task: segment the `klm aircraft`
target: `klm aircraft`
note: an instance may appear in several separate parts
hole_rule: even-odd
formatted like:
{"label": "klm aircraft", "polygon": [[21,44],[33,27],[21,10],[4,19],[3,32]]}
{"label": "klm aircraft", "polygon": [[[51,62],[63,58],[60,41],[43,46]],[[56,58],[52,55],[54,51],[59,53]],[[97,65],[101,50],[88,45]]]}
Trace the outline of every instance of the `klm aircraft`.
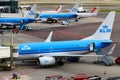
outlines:
{"label": "klm aircraft", "polygon": [[[76,23],[80,18],[85,17],[96,16],[98,12],[98,8],[96,7],[92,9],[91,13],[78,13],[79,3],[76,3],[69,13],[41,13],[39,16],[39,17],[42,21],[53,22],[51,23],[56,23],[58,19],[59,21],[59,19],[62,20],[60,19],[68,21],[70,19],[75,19]],[[64,24],[64,21],[63,22]]]}
{"label": "klm aircraft", "polygon": [[[112,65],[113,63],[112,59],[107,55],[103,52],[102,48],[106,48],[108,46],[112,43],[112,40],[110,39],[112,31],[113,24],[115,16],[115,12],[113,11],[111,11],[103,22],[94,34],[81,40],[62,41],[51,41],[52,34],[53,32],[50,33],[48,37],[45,41],[46,42],[39,42],[23,43],[19,44],[19,57],[17,58],[24,59],[36,59],[38,61],[39,65],[43,66],[50,65],[58,64],[59,65],[63,65],[64,63],[64,59],[67,57],[73,57],[90,56],[100,56],[107,66],[108,65]],[[84,55],[87,53],[91,53],[89,52],[94,52],[98,55]],[[109,55],[114,50],[115,46],[113,46],[108,53]]]}
{"label": "klm aircraft", "polygon": [[4,27],[2,26],[8,26],[6,27],[13,26],[13,28],[16,28],[16,26],[20,26],[19,29],[20,30],[22,30],[26,28],[26,26],[25,25],[29,23],[33,23],[31,22],[35,21],[35,15],[36,7],[38,6],[34,5],[33,6],[29,12],[27,16],[27,17],[20,18],[16,17],[17,18],[13,17],[1,17],[0,20],[0,28]]}
{"label": "klm aircraft", "polygon": [[43,21],[52,22],[52,23],[56,23],[58,19],[70,19],[75,18],[77,21],[77,14],[76,16],[78,9],[79,5],[80,4],[76,3],[69,13],[43,13],[39,14],[39,18]]}

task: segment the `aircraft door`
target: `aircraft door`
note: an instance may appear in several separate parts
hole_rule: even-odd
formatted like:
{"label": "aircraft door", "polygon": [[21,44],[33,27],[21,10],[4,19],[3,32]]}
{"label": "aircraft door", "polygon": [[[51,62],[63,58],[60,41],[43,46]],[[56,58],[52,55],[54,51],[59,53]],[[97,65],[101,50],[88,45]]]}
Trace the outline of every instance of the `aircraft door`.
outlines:
{"label": "aircraft door", "polygon": [[95,45],[95,43],[91,43],[90,46],[90,50],[91,52],[94,51]]}

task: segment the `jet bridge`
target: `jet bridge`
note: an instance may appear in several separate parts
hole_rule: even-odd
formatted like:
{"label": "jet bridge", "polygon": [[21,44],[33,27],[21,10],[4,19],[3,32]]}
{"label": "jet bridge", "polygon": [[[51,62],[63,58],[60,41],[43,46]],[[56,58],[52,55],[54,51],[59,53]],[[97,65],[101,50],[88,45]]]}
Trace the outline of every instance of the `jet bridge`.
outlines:
{"label": "jet bridge", "polygon": [[11,68],[10,64],[5,61],[5,59],[12,57],[11,56],[10,51],[10,47],[0,47],[0,68],[2,68],[4,70],[10,70],[10,66]]}

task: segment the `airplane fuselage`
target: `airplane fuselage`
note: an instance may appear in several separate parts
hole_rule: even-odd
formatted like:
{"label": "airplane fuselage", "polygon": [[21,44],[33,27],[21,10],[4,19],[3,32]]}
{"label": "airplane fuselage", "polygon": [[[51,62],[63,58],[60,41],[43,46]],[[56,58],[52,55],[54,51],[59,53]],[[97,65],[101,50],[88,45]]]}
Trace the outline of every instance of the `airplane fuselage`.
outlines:
{"label": "airplane fuselage", "polygon": [[[81,40],[62,41],[54,41],[56,42],[51,41],[52,33],[51,31],[45,42],[32,42],[19,44],[18,52],[19,54],[19,58],[24,59],[22,60],[29,59],[37,59],[37,62],[40,66],[53,65],[55,64],[62,65],[64,64],[64,59],[70,57],[81,57],[86,54],[90,52],[94,52],[100,56],[101,56],[103,61],[104,61],[106,65],[110,65],[114,64],[113,62],[108,55],[105,54],[102,50],[102,48],[104,48],[108,46],[112,43],[112,39],[111,41],[110,38],[112,31],[113,24],[115,16],[115,12],[113,11],[114,12],[110,12],[106,18],[100,26],[93,35],[92,35]],[[115,47],[114,45],[107,54],[111,54],[113,51]],[[91,55],[87,55],[85,56],[89,56]]]}
{"label": "airplane fuselage", "polygon": [[46,19],[50,18],[57,19],[66,19],[77,18],[77,15],[76,14],[66,13],[61,13],[49,14],[45,13],[47,14],[40,14],[39,17],[40,19],[44,18],[43,19],[47,18]]}
{"label": "airplane fuselage", "polygon": [[98,14],[90,13],[77,13],[80,18],[88,17],[92,16],[96,16]]}
{"label": "airplane fuselage", "polygon": [[[38,55],[35,57],[38,57],[42,55],[44,56],[58,54],[58,55],[60,54],[64,56],[65,55],[70,53],[74,54],[78,54],[79,52],[79,54],[85,52],[90,52],[90,44],[94,43],[95,44],[95,48],[93,49],[100,49],[106,47],[111,44],[111,43],[113,41],[109,40],[106,41],[110,43],[101,43],[105,41],[103,39],[103,41],[101,40],[76,40],[72,41],[60,41],[56,42],[58,41],[54,42],[43,42],[27,43],[23,43],[19,45],[19,50],[18,48],[19,52],[19,55],[24,55],[25,58],[25,55],[29,55],[30,58],[30,55]],[[32,56],[31,56],[32,58],[34,57]]]}
{"label": "airplane fuselage", "polygon": [[0,24],[3,25],[20,25],[21,23],[28,24],[26,23],[30,23],[34,21],[35,21],[35,19],[27,18],[12,18],[9,17],[5,18],[0,18]]}

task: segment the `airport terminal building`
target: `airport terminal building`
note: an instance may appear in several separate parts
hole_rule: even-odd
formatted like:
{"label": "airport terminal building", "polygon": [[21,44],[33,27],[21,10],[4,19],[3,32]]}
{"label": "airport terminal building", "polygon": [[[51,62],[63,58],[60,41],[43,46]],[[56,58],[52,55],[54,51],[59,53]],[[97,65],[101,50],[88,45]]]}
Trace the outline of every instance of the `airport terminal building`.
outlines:
{"label": "airport terminal building", "polygon": [[3,13],[8,13],[9,12],[14,13],[18,11],[18,0],[0,0],[0,12]]}

